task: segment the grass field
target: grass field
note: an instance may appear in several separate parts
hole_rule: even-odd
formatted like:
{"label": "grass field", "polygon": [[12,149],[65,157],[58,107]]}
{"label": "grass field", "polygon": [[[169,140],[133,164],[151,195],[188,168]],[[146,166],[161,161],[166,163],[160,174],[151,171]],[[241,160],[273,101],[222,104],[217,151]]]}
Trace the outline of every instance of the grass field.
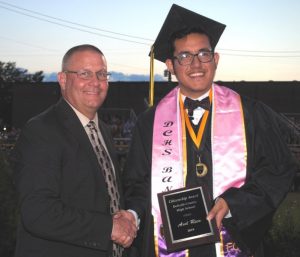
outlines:
{"label": "grass field", "polygon": [[278,209],[274,217],[273,221],[273,225],[271,229],[265,239],[265,251],[266,257],[300,257],[300,192],[290,192],[287,196]]}

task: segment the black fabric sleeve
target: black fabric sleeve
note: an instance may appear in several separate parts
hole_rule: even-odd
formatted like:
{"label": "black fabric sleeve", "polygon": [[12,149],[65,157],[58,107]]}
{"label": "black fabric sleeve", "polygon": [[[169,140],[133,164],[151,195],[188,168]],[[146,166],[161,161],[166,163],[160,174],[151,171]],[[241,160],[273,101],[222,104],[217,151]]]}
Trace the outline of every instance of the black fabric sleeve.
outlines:
{"label": "black fabric sleeve", "polygon": [[145,113],[140,116],[135,127],[131,144],[129,153],[127,157],[126,163],[123,175],[123,184],[125,195],[125,204],[126,208],[136,211],[139,216],[142,220],[149,205],[149,196],[151,196],[151,169],[152,143],[153,121],[154,113],[152,109]]}
{"label": "black fabric sleeve", "polygon": [[261,103],[244,99],[243,103],[246,129],[247,145],[247,178],[245,184],[240,188],[231,188],[220,195],[228,204],[233,218],[223,220],[225,225],[230,231],[235,240],[245,247],[250,248],[253,252],[261,241],[264,234],[271,224],[272,216],[290,189],[297,166],[282,135],[283,133],[278,114],[274,112],[268,107]]}

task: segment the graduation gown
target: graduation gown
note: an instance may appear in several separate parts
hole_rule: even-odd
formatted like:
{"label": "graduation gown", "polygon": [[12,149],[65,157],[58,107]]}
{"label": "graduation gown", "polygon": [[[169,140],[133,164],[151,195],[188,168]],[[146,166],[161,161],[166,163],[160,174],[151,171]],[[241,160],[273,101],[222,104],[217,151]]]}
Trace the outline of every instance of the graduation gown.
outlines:
{"label": "graduation gown", "polygon": [[[262,243],[263,236],[271,224],[272,216],[279,205],[289,191],[297,166],[284,140],[284,127],[279,115],[262,103],[242,96],[247,146],[247,171],[245,184],[240,188],[230,188],[220,195],[228,204],[232,217],[222,221],[239,247],[257,257],[263,256]],[[123,177],[125,192],[126,207],[135,210],[141,219],[141,223],[137,239],[134,241],[133,248],[138,249],[140,257],[154,257],[153,220],[151,212],[151,171],[153,124],[156,107],[149,109],[140,116],[136,125]],[[210,118],[209,116],[202,142],[203,148],[201,159],[208,167],[208,175],[204,178],[196,178],[195,167],[198,158],[191,138],[187,135],[187,154],[188,168],[186,186],[195,186],[200,182],[206,183],[212,196],[212,163],[210,135]],[[190,257],[211,256],[216,256],[214,244],[190,248]]]}

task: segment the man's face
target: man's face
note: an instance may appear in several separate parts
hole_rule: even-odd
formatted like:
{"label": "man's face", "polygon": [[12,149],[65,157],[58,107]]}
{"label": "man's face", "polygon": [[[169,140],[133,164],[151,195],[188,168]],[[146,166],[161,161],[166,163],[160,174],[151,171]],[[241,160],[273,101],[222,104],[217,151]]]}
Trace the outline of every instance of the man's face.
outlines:
{"label": "man's face", "polygon": [[[169,59],[166,60],[166,64],[170,72],[175,75],[178,81],[181,92],[185,95],[192,98],[197,98],[207,92],[211,88],[215,74],[219,57],[219,54],[214,54],[212,61],[203,63],[199,61],[198,56],[195,56],[192,63],[186,66],[180,65],[178,59],[173,60]],[[183,38],[175,40],[174,45],[175,47],[174,56],[178,56],[179,54],[186,53],[197,54],[201,50],[211,50],[211,48],[208,37],[206,35],[197,33],[191,33]]]}
{"label": "man's face", "polygon": [[108,84],[107,80],[98,80],[95,72],[103,71],[105,74],[107,71],[107,66],[106,61],[104,56],[94,51],[86,50],[85,51],[75,52],[70,58],[68,62],[65,66],[65,71],[90,71],[93,73],[91,79],[85,79],[81,78],[75,73],[61,72],[58,74],[58,78],[62,93],[63,97],[74,107],[79,111],[90,119],[94,118],[97,111],[104,101],[106,97],[108,89]]}

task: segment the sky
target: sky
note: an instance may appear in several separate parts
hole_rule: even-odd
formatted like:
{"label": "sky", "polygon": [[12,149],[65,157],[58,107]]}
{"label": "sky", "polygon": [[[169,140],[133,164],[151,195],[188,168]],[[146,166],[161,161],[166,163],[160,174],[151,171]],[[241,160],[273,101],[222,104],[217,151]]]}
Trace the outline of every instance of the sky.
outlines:
{"label": "sky", "polygon": [[[157,0],[148,1],[144,0],[91,0],[87,1],[79,0],[42,0],[0,0],[0,62],[16,62],[17,67],[27,68],[29,72],[44,71],[44,73],[59,72],[63,55],[70,48],[79,44],[92,44],[100,48],[106,56],[109,71],[120,72],[127,75],[134,74],[143,74],[148,75],[150,66],[148,54],[173,3],[225,24],[226,28],[216,48],[220,58],[215,80],[232,81],[285,81],[300,80],[300,0],[294,0],[196,0],[185,0],[179,1]],[[166,64],[155,61],[154,65],[156,74],[162,75]]]}

